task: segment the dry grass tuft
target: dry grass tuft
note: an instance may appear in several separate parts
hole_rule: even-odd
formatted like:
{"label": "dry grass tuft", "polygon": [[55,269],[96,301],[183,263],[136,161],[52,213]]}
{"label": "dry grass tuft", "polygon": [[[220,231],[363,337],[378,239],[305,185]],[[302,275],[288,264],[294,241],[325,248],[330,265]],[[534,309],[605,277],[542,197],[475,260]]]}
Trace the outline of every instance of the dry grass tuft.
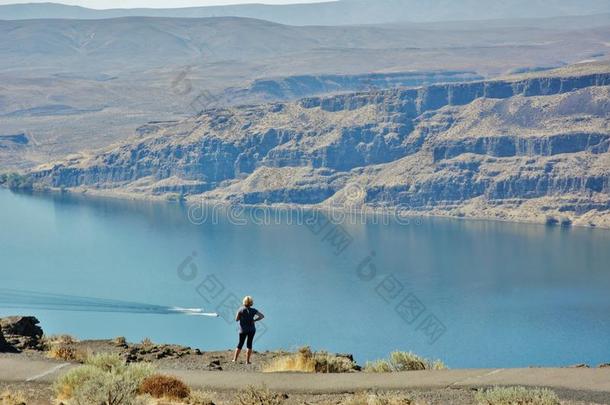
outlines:
{"label": "dry grass tuft", "polygon": [[66,334],[61,334],[63,335],[57,335],[45,336],[43,337],[43,341],[47,344],[51,345],[54,344],[58,344],[71,345],[77,343],[78,341],[76,338],[70,335]]}
{"label": "dry grass tuft", "polygon": [[342,402],[341,401],[341,405],[415,405],[415,402],[408,398],[401,395],[386,394],[372,393],[361,392],[356,394],[352,397]]}
{"label": "dry grass tuft", "polygon": [[182,400],[190,396],[190,388],[183,382],[175,377],[157,374],[155,374],[144,379],[140,385],[138,391],[141,394],[148,394],[154,398],[162,398],[178,400]]}
{"label": "dry grass tuft", "polygon": [[118,347],[127,347],[127,342],[125,337],[121,336],[117,337],[116,336],[113,340],[113,343]]}
{"label": "dry grass tuft", "polygon": [[52,344],[46,354],[48,358],[66,361],[76,361],[82,363],[86,361],[89,356],[88,352],[78,349],[68,344],[56,343],[57,344]]}
{"label": "dry grass tuft", "polygon": [[280,394],[271,391],[263,385],[261,388],[256,388],[250,385],[248,388],[239,392],[238,393],[235,398],[236,404],[243,405],[282,405],[286,398]]}
{"label": "dry grass tuft", "polygon": [[208,392],[202,391],[191,391],[191,392],[186,402],[189,405],[215,405],[212,399],[212,394]]}
{"label": "dry grass tuft", "polygon": [[389,361],[385,360],[376,360],[371,362],[367,362],[364,367],[364,371],[367,372],[373,372],[377,373],[390,372],[394,371]]}
{"label": "dry grass tuft", "polygon": [[420,370],[440,370],[447,369],[447,367],[441,360],[430,360],[417,355],[411,352],[406,352],[396,351],[391,353],[388,360],[379,360],[372,362],[367,362],[364,369],[367,372],[394,372]]}
{"label": "dry grass tuft", "polygon": [[517,387],[495,387],[490,389],[479,392],[475,395],[475,399],[479,405],[560,405],[559,397],[552,391],[548,389]]}
{"label": "dry grass tuft", "polygon": [[350,372],[355,370],[355,365],[353,361],[345,357],[333,355],[326,352],[312,352],[310,348],[306,346],[299,349],[297,353],[281,356],[273,360],[263,368],[263,372],[297,372],[320,373],[341,373]]}
{"label": "dry grass tuft", "polygon": [[24,393],[20,391],[15,391],[5,390],[0,396],[0,405],[26,405],[26,401]]}

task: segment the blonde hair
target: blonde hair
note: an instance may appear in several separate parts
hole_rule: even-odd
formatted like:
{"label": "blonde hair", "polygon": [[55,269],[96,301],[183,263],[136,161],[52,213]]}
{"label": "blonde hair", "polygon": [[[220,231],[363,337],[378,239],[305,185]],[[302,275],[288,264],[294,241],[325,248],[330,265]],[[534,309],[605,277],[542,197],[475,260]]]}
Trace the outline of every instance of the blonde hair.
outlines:
{"label": "blonde hair", "polygon": [[242,302],[244,306],[248,307],[252,306],[254,302],[252,297],[250,296],[245,296]]}

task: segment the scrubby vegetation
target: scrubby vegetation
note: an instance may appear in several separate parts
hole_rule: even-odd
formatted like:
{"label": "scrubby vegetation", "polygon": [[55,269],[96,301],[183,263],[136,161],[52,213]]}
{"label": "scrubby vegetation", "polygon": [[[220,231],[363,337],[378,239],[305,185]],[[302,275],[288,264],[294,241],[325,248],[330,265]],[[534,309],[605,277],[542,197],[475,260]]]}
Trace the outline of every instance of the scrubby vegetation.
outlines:
{"label": "scrubby vegetation", "polygon": [[58,379],[54,386],[54,389],[58,399],[63,401],[70,405],[102,404],[107,405],[133,405],[141,402],[137,397],[139,386],[145,379],[153,374],[154,368],[148,364],[127,364],[118,354],[99,354],[88,358],[84,365],[70,371]]}
{"label": "scrubby vegetation", "polygon": [[253,386],[250,386],[246,389],[238,392],[235,399],[235,403],[241,405],[279,405],[283,404],[286,398],[282,395],[271,391],[266,387],[257,388]]}
{"label": "scrubby vegetation", "polygon": [[88,357],[88,353],[81,350],[77,349],[72,346],[64,344],[54,344],[50,346],[47,352],[47,357],[53,359],[68,361],[76,361],[82,363],[86,361]]}
{"label": "scrubby vegetation", "polygon": [[384,359],[366,363],[364,370],[367,372],[394,372],[418,370],[440,370],[448,368],[441,360],[430,360],[417,355],[411,352],[406,352],[396,351],[391,353],[389,359]]}
{"label": "scrubby vegetation", "polygon": [[55,335],[45,336],[44,335],[43,340],[46,345],[57,344],[73,344],[78,342],[78,340],[72,336],[67,334],[63,334],[61,335]]}
{"label": "scrubby vegetation", "polygon": [[144,338],[141,342],[142,347],[148,348],[153,346],[154,344],[150,338]]}
{"label": "scrubby vegetation", "polygon": [[128,346],[126,338],[122,336],[119,336],[113,339],[113,343],[118,347],[126,347]]}
{"label": "scrubby vegetation", "polygon": [[23,175],[16,173],[0,174],[0,184],[5,186],[12,190],[29,190],[33,189],[33,180],[31,176]]}
{"label": "scrubby vegetation", "polygon": [[390,372],[394,371],[392,366],[388,360],[382,359],[381,360],[377,360],[365,363],[364,370],[366,372],[375,372],[377,373]]}
{"label": "scrubby vegetation", "polygon": [[476,393],[475,397],[477,404],[482,405],[560,405],[558,396],[552,391],[548,389],[517,387],[496,387]]}
{"label": "scrubby vegetation", "polygon": [[73,337],[69,335],[52,335],[43,337],[43,346],[47,353],[46,354],[49,358],[67,361],[72,361],[85,362],[89,354],[89,353],[74,346],[78,341]]}
{"label": "scrubby vegetation", "polygon": [[208,392],[202,391],[191,391],[190,395],[186,401],[188,405],[215,405],[212,399],[212,395]]}
{"label": "scrubby vegetation", "polygon": [[306,346],[301,348],[295,353],[278,357],[262,368],[264,372],[284,372],[291,371],[315,373],[340,373],[351,372],[357,370],[356,364],[348,357],[336,355],[325,352],[312,352],[310,348]]}
{"label": "scrubby vegetation", "polygon": [[138,391],[141,394],[148,394],[154,398],[158,398],[177,400],[183,400],[190,396],[190,389],[184,382],[174,377],[159,374],[155,374],[144,379],[140,385]]}
{"label": "scrubby vegetation", "polygon": [[0,405],[25,405],[26,403],[25,396],[22,392],[18,391],[14,391],[6,390],[0,394]]}
{"label": "scrubby vegetation", "polygon": [[361,392],[356,394],[352,397],[342,402],[341,401],[341,405],[410,405],[415,404],[413,401],[406,397],[401,395],[384,394],[372,393]]}

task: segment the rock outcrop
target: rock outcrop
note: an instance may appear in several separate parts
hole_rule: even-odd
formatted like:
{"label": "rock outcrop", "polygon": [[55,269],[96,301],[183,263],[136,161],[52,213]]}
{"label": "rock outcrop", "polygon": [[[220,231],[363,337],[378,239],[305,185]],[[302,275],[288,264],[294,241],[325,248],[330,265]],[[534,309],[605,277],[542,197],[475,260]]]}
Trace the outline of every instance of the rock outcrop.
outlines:
{"label": "rock outcrop", "polygon": [[0,353],[5,352],[13,352],[17,350],[11,346],[5,339],[1,329],[0,330]]}
{"label": "rock outcrop", "polygon": [[200,195],[206,199],[249,204],[345,204],[345,192],[356,183],[361,189],[356,202],[360,207],[397,208],[409,211],[465,216],[479,216],[544,222],[549,215],[584,224],[610,226],[610,116],[610,70],[587,72],[566,69],[492,81],[445,84],[302,99],[295,102],[210,110],[188,120],[161,126],[148,126],[141,137],[107,150],[40,167],[31,174],[39,186],[127,192],[154,195],[173,193],[189,196]]}
{"label": "rock outcrop", "polygon": [[247,100],[246,104],[253,101],[263,102],[284,101],[324,94],[363,91],[375,89],[383,89],[401,87],[412,87],[435,83],[462,82],[484,79],[483,77],[473,72],[463,71],[441,71],[415,72],[377,73],[353,75],[303,75],[261,79],[254,80],[248,87],[227,89],[224,95],[227,104],[236,99],[241,100]]}
{"label": "rock outcrop", "polygon": [[[0,318],[0,327],[1,333],[4,337],[6,343],[12,348],[20,351],[30,349],[39,349],[41,344],[41,339],[43,335],[43,330],[38,326],[39,322],[37,318],[30,316],[12,316],[10,317]],[[0,338],[0,347],[2,342]]]}

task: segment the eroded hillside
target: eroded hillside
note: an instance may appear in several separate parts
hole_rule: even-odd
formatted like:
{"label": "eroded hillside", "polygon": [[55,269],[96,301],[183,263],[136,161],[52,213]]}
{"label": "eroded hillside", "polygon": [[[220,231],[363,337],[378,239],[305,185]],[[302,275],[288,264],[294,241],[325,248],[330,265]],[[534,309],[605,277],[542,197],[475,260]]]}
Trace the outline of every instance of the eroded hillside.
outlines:
{"label": "eroded hillside", "polygon": [[[414,212],[521,220],[544,221],[549,217],[565,218],[581,224],[610,226],[610,68],[596,64],[589,68],[564,69],[549,73],[488,81],[445,84],[302,99],[296,102],[267,104],[233,109],[208,110],[196,117],[176,123],[159,123],[140,128],[139,137],[98,153],[81,154],[65,161],[42,166],[32,173],[37,183],[49,187],[161,197],[175,192],[189,198],[248,204],[294,204],[397,208]],[[355,185],[361,192],[353,194]]]}

